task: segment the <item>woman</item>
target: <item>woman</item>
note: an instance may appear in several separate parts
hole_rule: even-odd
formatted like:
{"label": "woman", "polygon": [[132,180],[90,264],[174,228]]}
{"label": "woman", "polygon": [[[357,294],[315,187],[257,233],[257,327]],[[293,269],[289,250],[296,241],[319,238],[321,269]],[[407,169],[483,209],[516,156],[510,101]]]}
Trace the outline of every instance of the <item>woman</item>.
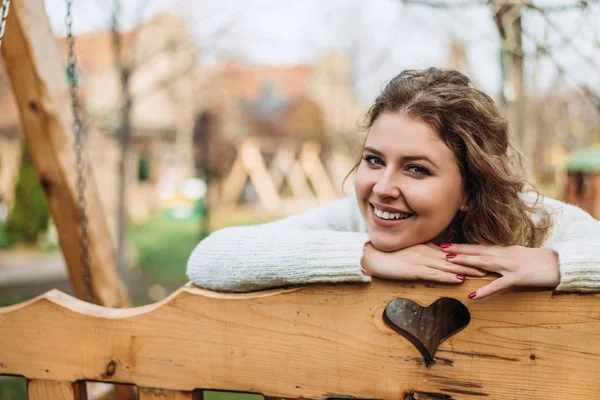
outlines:
{"label": "woman", "polygon": [[389,82],[366,115],[368,131],[361,161],[356,167],[355,190],[349,197],[326,206],[264,225],[226,228],[212,234],[196,247],[188,261],[188,276],[194,284],[213,290],[241,292],[287,285],[320,282],[369,282],[372,277],[402,280],[420,279],[455,284],[463,283],[468,276],[483,276],[490,271],[502,276],[469,295],[469,299],[480,299],[513,286],[555,287],[567,291],[592,291],[600,288],[600,223],[579,208],[549,199],[542,199],[535,190],[525,191],[525,182],[510,159],[511,148],[507,124],[491,98],[473,86],[467,77],[458,72],[431,69],[404,71]]}

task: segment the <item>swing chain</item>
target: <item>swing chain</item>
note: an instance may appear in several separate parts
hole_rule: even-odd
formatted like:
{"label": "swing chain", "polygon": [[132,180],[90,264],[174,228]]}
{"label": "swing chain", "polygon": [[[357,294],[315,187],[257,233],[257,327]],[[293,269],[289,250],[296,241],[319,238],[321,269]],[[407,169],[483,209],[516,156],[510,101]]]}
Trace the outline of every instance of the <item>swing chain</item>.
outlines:
{"label": "swing chain", "polygon": [[85,288],[85,299],[89,302],[93,302],[92,280],[90,266],[89,238],[88,233],[88,221],[86,211],[87,205],[85,195],[85,180],[84,173],[85,167],[83,158],[84,138],[84,129],[82,121],[81,106],[78,96],[78,85],[76,69],[76,57],[74,49],[75,40],[72,31],[72,24],[73,20],[72,11],[72,6],[73,0],[66,0],[67,10],[66,18],[68,55],[67,64],[67,75],[69,79],[73,113],[73,130],[75,134],[75,140],[74,147],[76,155],[76,186],[78,201],[78,212],[80,231],[81,261],[83,269],[83,277]]}
{"label": "swing chain", "polygon": [[2,5],[2,7],[0,13],[0,47],[1,45],[4,34],[6,22],[8,16],[10,4],[10,0],[3,0]]}

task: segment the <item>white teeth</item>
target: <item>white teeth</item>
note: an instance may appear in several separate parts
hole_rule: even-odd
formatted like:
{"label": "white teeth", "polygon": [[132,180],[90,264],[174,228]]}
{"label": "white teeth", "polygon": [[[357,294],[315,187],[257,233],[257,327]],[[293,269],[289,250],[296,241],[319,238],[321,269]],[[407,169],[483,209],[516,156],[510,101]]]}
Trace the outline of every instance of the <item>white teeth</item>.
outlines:
{"label": "white teeth", "polygon": [[389,220],[400,219],[404,219],[408,218],[413,214],[397,213],[391,213],[387,211],[383,211],[378,209],[374,207],[374,213],[380,218]]}

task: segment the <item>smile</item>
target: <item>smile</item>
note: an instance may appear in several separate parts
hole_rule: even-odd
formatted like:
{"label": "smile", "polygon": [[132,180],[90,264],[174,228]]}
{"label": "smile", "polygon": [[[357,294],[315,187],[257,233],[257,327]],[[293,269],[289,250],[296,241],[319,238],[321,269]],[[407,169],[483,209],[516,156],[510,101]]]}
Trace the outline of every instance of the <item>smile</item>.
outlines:
{"label": "smile", "polygon": [[401,212],[393,212],[381,210],[370,204],[371,212],[373,221],[378,225],[385,227],[394,227],[402,224],[408,220],[416,214],[411,213]]}
{"label": "smile", "polygon": [[396,220],[409,218],[412,214],[400,212],[396,212],[396,213],[381,210],[373,206],[373,209],[376,216],[383,219],[390,220]]}

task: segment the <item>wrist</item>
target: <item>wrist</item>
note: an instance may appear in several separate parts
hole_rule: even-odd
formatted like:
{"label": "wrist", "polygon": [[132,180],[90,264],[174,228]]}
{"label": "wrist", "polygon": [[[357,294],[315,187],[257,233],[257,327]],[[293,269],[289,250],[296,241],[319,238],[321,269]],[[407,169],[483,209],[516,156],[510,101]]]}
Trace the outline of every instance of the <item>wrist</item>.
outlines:
{"label": "wrist", "polygon": [[546,250],[548,255],[549,264],[550,264],[553,276],[551,282],[553,287],[557,287],[560,283],[560,269],[559,258],[558,254],[555,250],[547,248]]}
{"label": "wrist", "polygon": [[370,242],[366,242],[363,248],[363,251],[361,259],[361,269],[363,274],[367,276],[372,276],[372,272],[368,261],[369,259],[369,255],[373,247],[372,246]]}

